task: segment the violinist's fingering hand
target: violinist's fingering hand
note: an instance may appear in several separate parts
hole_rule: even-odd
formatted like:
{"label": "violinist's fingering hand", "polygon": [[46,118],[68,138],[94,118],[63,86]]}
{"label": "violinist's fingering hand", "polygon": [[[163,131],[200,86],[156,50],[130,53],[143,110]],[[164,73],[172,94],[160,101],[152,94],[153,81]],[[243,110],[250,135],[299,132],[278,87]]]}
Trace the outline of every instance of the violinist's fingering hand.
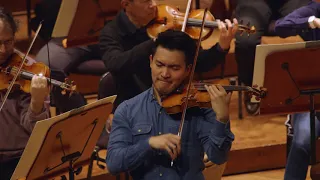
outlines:
{"label": "violinist's fingering hand", "polygon": [[234,39],[236,33],[238,29],[238,23],[237,19],[233,19],[233,26],[229,19],[227,19],[226,18],[225,23],[219,20],[217,20],[219,30],[220,30],[219,44],[222,49],[224,50],[228,50],[230,47],[230,46],[232,39]]}
{"label": "violinist's fingering hand", "polygon": [[208,92],[210,96],[211,102],[212,107],[216,114],[217,120],[218,120],[224,123],[227,123],[229,119],[229,106],[231,98],[232,93],[227,93],[224,88],[220,85],[211,85],[209,86],[205,85],[205,87]]}
{"label": "violinist's fingering hand", "polygon": [[44,102],[49,93],[48,85],[46,77],[45,77],[41,75],[34,75],[31,81],[30,93],[31,95],[31,102],[30,106],[31,110],[35,113],[40,113],[43,108]]}
{"label": "violinist's fingering hand", "polygon": [[170,134],[163,134],[165,135],[154,136],[149,139],[149,144],[153,149],[166,150],[169,154],[170,155],[172,160],[176,159],[178,155],[179,155],[181,151],[180,138],[178,135]]}

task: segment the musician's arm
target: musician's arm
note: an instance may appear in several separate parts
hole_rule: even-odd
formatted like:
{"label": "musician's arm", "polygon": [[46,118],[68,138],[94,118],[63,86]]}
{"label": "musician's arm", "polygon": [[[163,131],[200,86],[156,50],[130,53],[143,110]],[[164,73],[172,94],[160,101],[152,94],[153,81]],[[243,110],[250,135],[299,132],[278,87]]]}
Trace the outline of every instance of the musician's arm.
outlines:
{"label": "musician's arm", "polygon": [[315,2],[311,2],[306,6],[304,6],[294,11],[283,18],[276,21],[275,30],[276,33],[281,37],[287,37],[292,36],[299,35],[303,32],[302,31],[306,30],[310,28],[308,21],[309,17],[312,16],[316,16],[320,14],[320,12],[317,12],[317,8],[319,11],[320,7],[320,4]]}
{"label": "musician's arm", "polygon": [[140,61],[144,61],[149,58],[150,55],[154,46],[153,40],[149,40],[142,43],[136,46],[130,50],[125,51],[121,44],[121,40],[119,36],[115,33],[110,28],[106,27],[101,33],[99,45],[100,45],[100,49],[102,53],[102,59],[108,71],[115,72],[131,72],[136,70],[134,69],[140,65]]}
{"label": "musician's arm", "polygon": [[38,112],[34,112],[31,107],[33,102],[32,103],[31,96],[28,94],[22,94],[21,93],[20,98],[17,104],[17,110],[20,115],[20,122],[26,130],[30,133],[31,133],[37,121],[43,120],[48,118],[50,117],[49,104],[50,103],[44,102],[43,103],[42,109]]}
{"label": "musician's arm", "polygon": [[106,162],[109,170],[112,174],[116,174],[134,169],[143,163],[147,159],[149,155],[152,155],[152,149],[149,143],[149,138],[138,141],[136,144],[133,144],[133,136],[132,132],[127,115],[127,111],[129,107],[127,106],[126,101],[119,105],[115,112],[112,124],[112,130],[109,138],[107,155]]}
{"label": "musician's arm", "polygon": [[216,164],[222,164],[226,162],[228,157],[228,154],[231,148],[232,143],[234,139],[234,134],[231,132],[230,127],[230,122],[226,123],[226,124],[216,120],[216,115],[212,109],[202,109],[202,110],[204,114],[204,118],[199,121],[200,126],[198,126],[198,136],[210,161]]}
{"label": "musician's arm", "polygon": [[224,62],[226,56],[229,50],[224,50],[220,47],[219,43],[216,43],[214,46],[209,49],[206,50],[202,49],[199,52],[198,61],[196,67],[196,71],[199,72],[204,72],[212,70],[215,67],[223,62]]}

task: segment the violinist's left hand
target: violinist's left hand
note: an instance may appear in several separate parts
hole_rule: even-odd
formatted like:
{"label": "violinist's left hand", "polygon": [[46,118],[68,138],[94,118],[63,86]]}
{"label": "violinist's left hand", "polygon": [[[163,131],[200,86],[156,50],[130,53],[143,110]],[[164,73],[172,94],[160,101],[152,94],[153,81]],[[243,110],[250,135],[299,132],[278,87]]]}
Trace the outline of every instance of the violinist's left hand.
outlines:
{"label": "violinist's left hand", "polygon": [[217,120],[224,123],[227,123],[229,119],[229,106],[231,98],[232,93],[229,93],[227,94],[224,88],[220,85],[211,85],[209,86],[205,85],[205,87],[207,90],[210,96],[211,102],[212,107],[216,114]]}
{"label": "violinist's left hand", "polygon": [[35,113],[40,113],[43,107],[44,103],[45,100],[49,93],[49,91],[46,77],[45,77],[41,75],[34,75],[31,81],[30,93],[31,95],[31,102],[30,106],[31,110]]}
{"label": "violinist's left hand", "polygon": [[[236,33],[238,29],[238,23],[237,19],[234,18],[233,21],[234,26],[232,26],[232,24],[230,20],[228,19],[225,20],[225,23],[219,20],[217,20],[218,24],[218,27],[220,31],[219,43],[220,47],[224,50],[228,50],[230,47],[231,42],[233,38],[234,38]],[[225,24],[226,22],[227,26]]]}

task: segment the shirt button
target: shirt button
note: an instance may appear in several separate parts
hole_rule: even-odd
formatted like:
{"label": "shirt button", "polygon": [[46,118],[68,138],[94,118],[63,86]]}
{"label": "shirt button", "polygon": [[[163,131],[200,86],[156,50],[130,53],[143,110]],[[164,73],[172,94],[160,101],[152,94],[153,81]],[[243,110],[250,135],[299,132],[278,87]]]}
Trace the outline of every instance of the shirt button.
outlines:
{"label": "shirt button", "polygon": [[161,135],[163,133],[159,132],[158,134]]}
{"label": "shirt button", "polygon": [[161,111],[158,113],[161,114]]}
{"label": "shirt button", "polygon": [[162,173],[160,173],[160,178],[162,175]]}
{"label": "shirt button", "polygon": [[141,129],[139,129],[138,132],[141,132]]}

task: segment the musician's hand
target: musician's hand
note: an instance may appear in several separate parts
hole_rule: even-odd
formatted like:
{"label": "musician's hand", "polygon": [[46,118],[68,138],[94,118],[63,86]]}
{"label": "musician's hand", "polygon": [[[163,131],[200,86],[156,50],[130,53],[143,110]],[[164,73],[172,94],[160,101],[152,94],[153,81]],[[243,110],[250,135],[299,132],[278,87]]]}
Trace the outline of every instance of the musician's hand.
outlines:
{"label": "musician's hand", "polygon": [[213,165],[214,163],[211,162],[208,158],[207,154],[205,152],[203,161],[204,163],[206,168],[207,168]]}
{"label": "musician's hand", "polygon": [[231,98],[232,93],[227,94],[224,88],[220,85],[211,85],[209,86],[205,85],[205,87],[207,90],[210,96],[211,102],[212,107],[216,114],[217,120],[222,121],[220,122],[226,123],[229,119],[229,106]]}
{"label": "musician's hand", "polygon": [[225,23],[228,25],[226,26],[223,21],[222,23],[220,20],[217,20],[218,24],[218,27],[220,31],[219,43],[220,47],[224,50],[226,50],[230,48],[230,45],[232,40],[235,36],[236,33],[238,29],[238,23],[237,19],[234,18],[233,21],[234,26],[232,26],[232,24],[230,20],[228,19],[225,20]]}
{"label": "musician's hand", "polygon": [[166,150],[169,154],[170,155],[172,160],[176,159],[178,155],[181,152],[180,137],[176,135],[170,134],[163,134],[165,135],[155,136],[154,136],[149,139],[149,143],[152,148],[162,150]]}
{"label": "musician's hand", "polygon": [[45,100],[49,93],[48,87],[47,80],[44,76],[40,75],[34,75],[31,81],[30,93],[31,95],[31,102],[30,106],[31,110],[35,113],[40,113],[43,107],[44,103]]}
{"label": "musician's hand", "polygon": [[314,24],[316,28],[320,28],[320,18],[315,18],[314,20]]}

